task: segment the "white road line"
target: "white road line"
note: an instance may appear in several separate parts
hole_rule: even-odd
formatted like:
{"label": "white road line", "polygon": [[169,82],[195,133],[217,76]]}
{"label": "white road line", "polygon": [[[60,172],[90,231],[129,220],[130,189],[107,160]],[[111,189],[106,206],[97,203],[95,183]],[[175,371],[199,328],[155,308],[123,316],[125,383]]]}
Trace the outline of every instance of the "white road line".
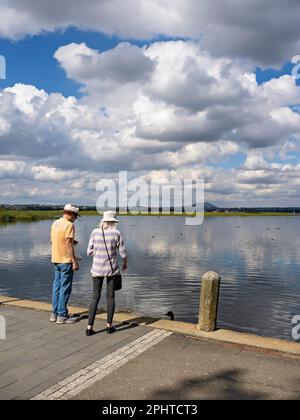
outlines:
{"label": "white road line", "polygon": [[174,333],[164,330],[153,330],[123,347],[99,360],[65,379],[32,398],[32,400],[67,400],[73,398],[85,389],[92,385],[123,365],[132,360],[164,339]]}

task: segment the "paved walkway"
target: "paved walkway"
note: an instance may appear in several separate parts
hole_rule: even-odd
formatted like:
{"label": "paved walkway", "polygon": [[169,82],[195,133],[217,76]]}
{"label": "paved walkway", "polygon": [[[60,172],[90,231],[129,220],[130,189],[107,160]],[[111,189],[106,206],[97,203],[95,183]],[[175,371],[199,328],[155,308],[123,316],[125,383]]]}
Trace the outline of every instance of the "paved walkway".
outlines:
{"label": "paved walkway", "polygon": [[98,320],[96,325],[99,334],[91,337],[85,337],[86,319],[75,324],[65,325],[59,325],[49,322],[50,313],[42,311],[4,306],[0,305],[0,314],[5,316],[7,325],[7,335],[6,340],[0,340],[0,399],[30,399],[64,379],[140,337],[149,332],[149,328],[143,327],[120,326],[117,333],[109,335],[106,332],[106,322]]}
{"label": "paved walkway", "polygon": [[7,325],[7,340],[0,340],[0,399],[149,399],[153,400],[164,399],[300,399],[300,359],[283,356],[277,356],[245,349],[232,344],[221,344],[145,326],[119,325],[118,330],[115,334],[107,335],[105,331],[105,321],[97,320],[98,334],[92,337],[84,336],[86,320],[70,325],[58,325],[49,323],[49,312],[0,305],[0,314],[6,317]]}
{"label": "paved walkway", "polygon": [[235,346],[213,343],[177,334],[173,334],[154,347],[112,373],[77,396],[76,399],[97,399],[112,400],[117,399],[128,400],[132,399],[151,400],[182,400],[223,399],[227,400],[288,399],[300,400],[300,360],[293,360],[240,349]]}

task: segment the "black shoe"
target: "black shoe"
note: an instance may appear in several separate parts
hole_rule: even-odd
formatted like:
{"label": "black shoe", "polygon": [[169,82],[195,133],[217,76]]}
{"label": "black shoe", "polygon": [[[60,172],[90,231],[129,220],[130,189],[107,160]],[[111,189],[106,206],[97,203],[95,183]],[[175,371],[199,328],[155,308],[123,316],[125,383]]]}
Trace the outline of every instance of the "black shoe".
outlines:
{"label": "black shoe", "polygon": [[112,334],[112,333],[116,332],[116,328],[112,326],[111,327],[107,327],[107,332],[108,334]]}
{"label": "black shoe", "polygon": [[86,329],[86,336],[91,336],[95,334],[95,331],[92,329]]}

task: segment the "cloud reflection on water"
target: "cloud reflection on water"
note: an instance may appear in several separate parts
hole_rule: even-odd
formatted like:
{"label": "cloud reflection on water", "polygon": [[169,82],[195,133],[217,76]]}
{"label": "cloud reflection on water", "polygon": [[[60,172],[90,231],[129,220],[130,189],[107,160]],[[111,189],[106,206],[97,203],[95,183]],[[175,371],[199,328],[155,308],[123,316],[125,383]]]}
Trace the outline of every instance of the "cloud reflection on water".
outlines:
{"label": "cloud reflection on water", "polygon": [[[219,326],[290,339],[292,314],[300,313],[300,289],[299,274],[300,248],[297,244],[296,218],[287,217],[219,218],[207,218],[202,226],[186,227],[182,217],[152,218],[121,217],[120,229],[125,237],[129,255],[129,270],[124,276],[124,289],[117,296],[117,307],[136,310],[149,315],[161,316],[166,310],[173,310],[177,320],[196,322],[198,313],[200,282],[201,277],[206,271],[213,270],[219,272],[222,278],[219,314]],[[1,230],[0,257],[0,292],[30,298],[51,300],[52,267],[50,261],[49,232],[51,221],[43,221],[38,223],[5,225]],[[98,225],[99,217],[84,217],[76,226],[80,253],[83,258],[80,271],[75,275],[72,302],[87,305],[90,298],[91,290],[90,269],[92,260],[85,255],[86,246],[92,229]],[[105,306],[105,299],[100,305]]]}

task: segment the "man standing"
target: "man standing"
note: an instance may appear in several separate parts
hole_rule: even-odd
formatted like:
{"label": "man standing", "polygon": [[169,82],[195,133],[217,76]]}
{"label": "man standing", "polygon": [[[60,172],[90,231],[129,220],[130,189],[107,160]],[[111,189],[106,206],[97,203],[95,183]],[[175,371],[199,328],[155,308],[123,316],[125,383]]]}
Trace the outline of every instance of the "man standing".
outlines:
{"label": "man standing", "polygon": [[74,222],[79,215],[79,210],[80,209],[68,203],[64,208],[63,213],[63,217],[57,220],[52,224],[51,231],[52,257],[52,261],[54,264],[55,276],[53,286],[52,302],[53,308],[50,321],[58,324],[73,323],[78,320],[68,316],[67,304],[71,294],[74,272],[80,268],[76,258],[74,250],[75,240],[75,231]]}

